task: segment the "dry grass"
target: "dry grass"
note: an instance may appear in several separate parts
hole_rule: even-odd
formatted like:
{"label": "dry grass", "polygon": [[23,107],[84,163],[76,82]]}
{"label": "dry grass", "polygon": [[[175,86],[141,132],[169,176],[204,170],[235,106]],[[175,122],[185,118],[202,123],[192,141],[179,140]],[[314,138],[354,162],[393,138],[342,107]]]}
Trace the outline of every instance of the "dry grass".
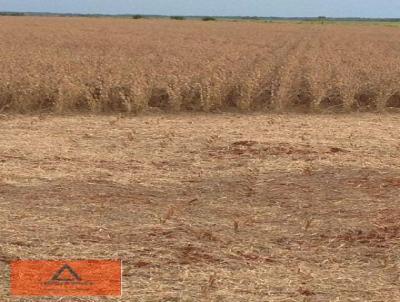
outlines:
{"label": "dry grass", "polygon": [[[397,301],[400,294],[400,215],[398,198],[400,191],[400,117],[392,114],[334,115],[221,114],[217,115],[196,114],[92,116],[82,115],[51,116],[45,113],[92,112],[138,113],[144,111],[275,111],[386,111],[390,108],[400,108],[400,35],[396,27],[289,24],[64,18],[24,18],[0,17],[0,222],[0,302],[15,301],[8,294],[8,261],[19,258],[40,259],[122,258],[124,265],[124,294],[120,301],[291,301],[314,302],[337,301]],[[76,299],[61,301],[108,301],[100,298]],[[40,111],[38,116],[15,115]],[[42,297],[37,301],[53,301]]]}
{"label": "dry grass", "polygon": [[359,110],[366,111],[385,110],[389,107],[400,108],[400,55],[400,34],[397,28],[379,26],[251,23],[184,21],[93,19],[76,18],[0,17],[0,112],[16,112],[20,113],[50,111],[59,113],[73,111],[106,112],[138,112],[148,110],[186,111],[254,110],[259,111],[344,111]]}
{"label": "dry grass", "polygon": [[[310,116],[288,115],[182,115],[142,116],[134,118],[96,117],[50,117],[4,116],[0,121],[0,281],[0,301],[16,301],[9,298],[7,261],[17,258],[122,258],[124,263],[124,296],[119,301],[359,301],[397,301],[400,296],[400,217],[399,204],[400,182],[400,117],[393,115]],[[98,299],[71,299],[62,301],[108,301]],[[42,298],[23,301],[60,301]]]}

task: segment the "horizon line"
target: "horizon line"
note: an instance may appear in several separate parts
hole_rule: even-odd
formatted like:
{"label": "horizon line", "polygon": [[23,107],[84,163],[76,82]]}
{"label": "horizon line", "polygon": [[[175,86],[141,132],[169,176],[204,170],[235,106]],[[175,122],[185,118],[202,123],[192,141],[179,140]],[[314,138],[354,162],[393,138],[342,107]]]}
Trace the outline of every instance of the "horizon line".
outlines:
{"label": "horizon line", "polygon": [[400,17],[360,17],[356,16],[338,17],[322,15],[316,16],[268,16],[246,15],[197,15],[175,14],[155,14],[133,13],[99,13],[65,12],[59,12],[37,11],[18,11],[0,10],[0,13],[13,14],[36,14],[57,15],[98,16],[132,16],[139,15],[145,17],[170,17],[177,16],[191,18],[211,17],[218,18],[261,18],[266,19],[270,18],[287,19],[312,19],[319,18],[323,17],[327,19],[373,19],[380,20],[378,19],[386,20],[395,19],[400,19]]}

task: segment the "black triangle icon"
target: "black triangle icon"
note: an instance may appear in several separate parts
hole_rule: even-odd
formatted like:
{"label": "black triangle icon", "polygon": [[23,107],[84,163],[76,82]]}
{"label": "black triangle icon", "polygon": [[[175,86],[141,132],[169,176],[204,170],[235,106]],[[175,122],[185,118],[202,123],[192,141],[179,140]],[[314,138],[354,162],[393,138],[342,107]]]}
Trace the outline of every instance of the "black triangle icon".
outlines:
{"label": "black triangle icon", "polygon": [[[81,281],[81,277],[67,264],[66,264],[60,268],[53,276],[51,280],[51,281],[66,282],[77,282]],[[72,278],[63,278],[61,277],[64,272],[68,272],[71,277]]]}

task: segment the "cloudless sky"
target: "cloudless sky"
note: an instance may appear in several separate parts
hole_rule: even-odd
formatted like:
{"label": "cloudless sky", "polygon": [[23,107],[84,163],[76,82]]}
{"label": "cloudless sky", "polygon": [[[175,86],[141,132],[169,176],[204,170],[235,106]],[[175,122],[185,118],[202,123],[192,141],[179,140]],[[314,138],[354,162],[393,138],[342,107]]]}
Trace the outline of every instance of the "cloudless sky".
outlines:
{"label": "cloudless sky", "polygon": [[222,15],[259,16],[301,17],[308,16],[353,17],[400,17],[400,0],[0,0],[0,11],[19,11],[42,12],[79,13],[130,14],[150,14],[173,15]]}

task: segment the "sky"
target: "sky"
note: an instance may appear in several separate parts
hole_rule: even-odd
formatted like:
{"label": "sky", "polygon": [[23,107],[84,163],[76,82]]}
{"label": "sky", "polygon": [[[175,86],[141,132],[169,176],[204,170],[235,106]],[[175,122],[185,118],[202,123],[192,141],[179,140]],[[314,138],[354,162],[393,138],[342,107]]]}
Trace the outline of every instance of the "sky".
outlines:
{"label": "sky", "polygon": [[321,16],[336,17],[386,17],[395,18],[400,17],[400,0],[0,0],[0,11],[48,12],[65,13],[91,13],[114,14],[149,14],[172,15],[207,15],[230,16],[268,16],[291,17]]}

